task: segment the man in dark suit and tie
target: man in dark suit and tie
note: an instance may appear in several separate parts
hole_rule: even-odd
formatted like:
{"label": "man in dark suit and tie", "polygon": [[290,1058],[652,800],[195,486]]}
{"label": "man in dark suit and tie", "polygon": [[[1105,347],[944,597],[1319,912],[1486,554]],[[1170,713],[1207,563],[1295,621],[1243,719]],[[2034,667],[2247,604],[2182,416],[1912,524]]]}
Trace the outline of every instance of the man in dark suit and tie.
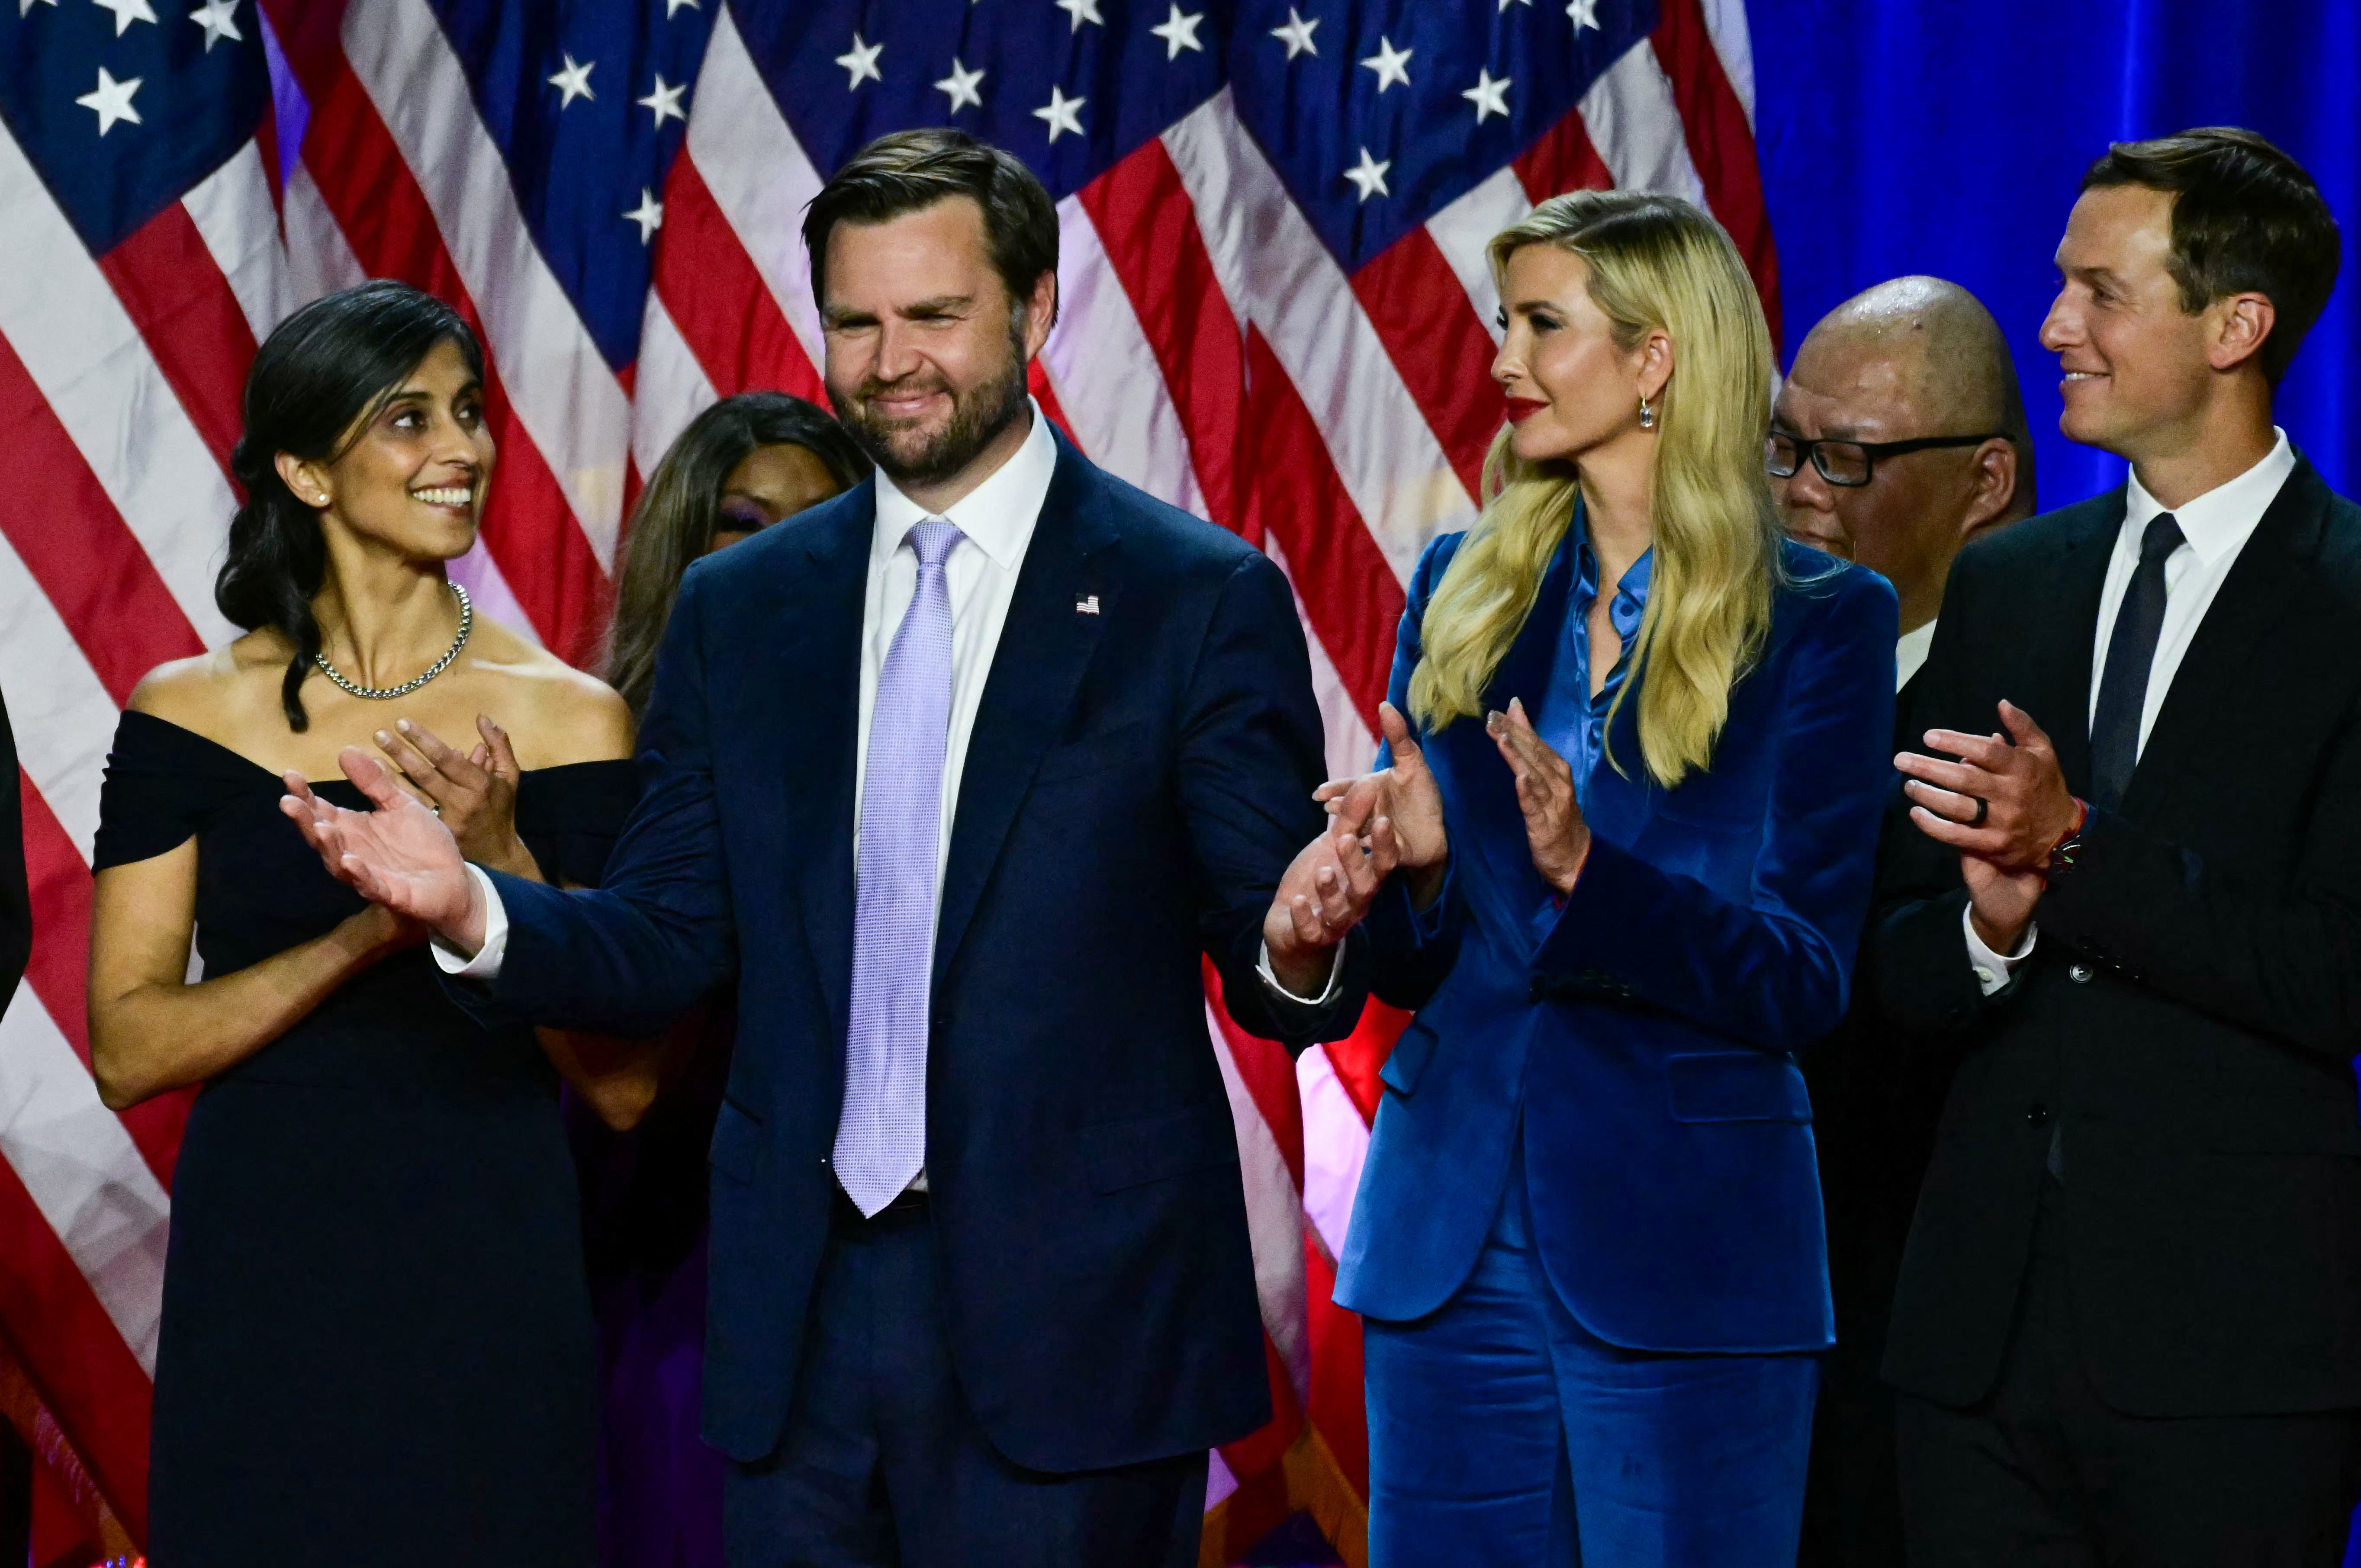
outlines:
{"label": "man in dark suit and tie", "polygon": [[[2035,492],[2029,426],[2006,340],[1990,313],[1965,289],[1938,278],[1907,275],[1877,285],[1838,305],[1806,334],[1775,400],[1766,456],[1773,492],[1793,537],[1880,572],[1896,589],[1902,634],[1896,646],[1897,747],[1916,744],[1912,711],[1951,563],[1965,544],[2033,514]],[[1954,1058],[1899,1038],[1868,1002],[1869,979],[1857,969],[1851,1007],[1842,1026],[1800,1058],[1810,1092],[1825,1215],[1837,1344],[1822,1360],[1799,1552],[1802,1568],[1890,1568],[1903,1558],[1903,1531],[1895,1476],[1893,1389],[1879,1376],[1895,1277]],[[1889,822],[1888,837],[1919,838],[1907,822]]]}
{"label": "man in dark suit and tie", "polygon": [[2361,1135],[2352,1058],[2361,1036],[2361,510],[2334,494],[2273,424],[2273,389],[2334,284],[2340,240],[2313,181],[2289,157],[2249,131],[2210,129],[2114,148],[2089,170],[2057,254],[2061,287],[2041,335],[2062,363],[2065,434],[2130,460],[2127,486],[1969,547],[1953,567],[1917,712],[1927,731],[1900,759],[1911,826],[1884,871],[1871,948],[1878,1003],[1910,1037],[1948,1036],[1961,1054],[1905,1257],[1884,1367],[1897,1388],[1902,1493],[1914,1564],[2336,1564],[2361,1481]]}
{"label": "man in dark suit and tie", "polygon": [[491,1014],[631,1036],[656,1031],[735,972],[740,1034],[713,1146],[712,1262],[704,1433],[731,1459],[724,1523],[733,1565],[1192,1565],[1210,1447],[1268,1419],[1265,1362],[1231,1113],[1206,1028],[1199,955],[1221,969],[1231,1014],[1248,1030],[1301,1044],[1348,1032],[1365,989],[1358,937],[1338,943],[1392,863],[1389,838],[1331,839],[1311,795],[1323,767],[1306,650],[1286,580],[1259,553],[1100,472],[1058,437],[1026,394],[1026,368],[1055,319],[1058,218],[1047,193],[1017,160],[951,130],[888,136],[854,156],[811,204],[806,226],[834,406],[879,467],[874,481],[691,568],[669,628],[640,743],[647,789],[598,893],[569,893],[462,865],[441,825],[348,751],[374,814],[289,802],[342,875],[436,931],[439,959]]}

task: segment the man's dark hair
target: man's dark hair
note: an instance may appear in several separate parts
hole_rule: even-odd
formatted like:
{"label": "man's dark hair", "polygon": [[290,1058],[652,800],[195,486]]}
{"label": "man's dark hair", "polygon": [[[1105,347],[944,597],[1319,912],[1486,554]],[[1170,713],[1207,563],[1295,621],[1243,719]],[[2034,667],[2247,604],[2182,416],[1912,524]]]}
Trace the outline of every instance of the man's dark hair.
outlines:
{"label": "man's dark hair", "polygon": [[953,196],[972,197],[982,210],[988,252],[1013,301],[1021,306],[1044,271],[1054,275],[1058,267],[1060,230],[1056,208],[1041,183],[1017,158],[954,128],[925,128],[888,134],[867,144],[835,173],[808,205],[802,231],[810,255],[814,302],[824,306],[826,247],[831,229],[840,222],[875,224],[914,213]]}
{"label": "man's dark hair", "polygon": [[2115,144],[2085,172],[2082,191],[2136,185],[2172,195],[2169,269],[2179,286],[2182,308],[2192,315],[2227,295],[2253,291],[2270,298],[2278,320],[2258,352],[2258,362],[2270,384],[2277,385],[2333,291],[2342,255],[2339,228],[2313,181],[2295,160],[2257,133],[2239,127],[2202,127],[2146,141]]}

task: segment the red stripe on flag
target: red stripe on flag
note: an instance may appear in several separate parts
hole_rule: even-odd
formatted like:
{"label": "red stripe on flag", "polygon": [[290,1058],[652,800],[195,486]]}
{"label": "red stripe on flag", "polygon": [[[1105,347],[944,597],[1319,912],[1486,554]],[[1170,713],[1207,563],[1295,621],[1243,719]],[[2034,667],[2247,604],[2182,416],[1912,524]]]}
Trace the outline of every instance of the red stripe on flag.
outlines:
{"label": "red stripe on flag", "polygon": [[1227,1014],[1219,972],[1208,959],[1201,961],[1205,990],[1228,1046],[1234,1064],[1288,1166],[1296,1190],[1300,1195],[1304,1182],[1304,1133],[1300,1093],[1292,1060],[1282,1045],[1246,1033]]}
{"label": "red stripe on flag", "polygon": [[1220,286],[1188,192],[1164,143],[1159,138],[1147,143],[1078,192],[1154,355],[1188,439],[1191,462],[1213,521],[1240,531],[1246,508],[1243,492],[1246,471],[1238,461],[1245,381],[1243,346],[1235,314]]}
{"label": "red stripe on flag", "polygon": [[685,148],[672,165],[664,202],[664,220],[653,262],[653,286],[719,397],[751,389],[780,389],[827,406],[821,377]]}
{"label": "red stripe on flag", "polygon": [[1529,197],[1536,204],[1554,195],[1579,189],[1609,189],[1613,183],[1612,176],[1589,138],[1578,111],[1567,115],[1511,163]]}
{"label": "red stripe on flag", "polygon": [[1782,331],[1779,284],[1775,247],[1764,202],[1754,140],[1743,107],[1729,82],[1714,46],[1698,0],[1664,0],[1652,45],[1672,86],[1691,159],[1702,179],[1712,213],[1729,232],[1757,284],[1775,351]]}
{"label": "red stripe on flag", "polygon": [[[356,257],[373,276],[401,278],[452,304],[485,336],[476,306],[456,272],[428,203],[390,133],[348,64],[338,63],[324,91],[316,92],[304,145],[305,160]],[[550,468],[511,406],[496,364],[487,366],[486,420],[500,449],[485,510],[484,539],[507,583],[548,647],[577,665],[595,663],[610,587]]]}
{"label": "red stripe on flag", "polygon": [[148,1418],[153,1395],[149,1380],[13,1168],[0,1159],[0,1324],[38,1395],[82,1460],[113,1511],[137,1541],[146,1540]]}
{"label": "red stripe on flag", "polygon": [[91,663],[109,695],[121,705],[140,678],[159,663],[202,652],[203,642],[98,478],[5,339],[0,337],[0,427],[12,431],[16,500],[0,510],[0,529]]}
{"label": "red stripe on flag", "polygon": [[173,201],[99,259],[99,264],[194,427],[225,473],[229,472],[231,453],[241,431],[243,378],[257,349],[247,319],[183,204]]}
{"label": "red stripe on flag", "polygon": [[1028,391],[1039,404],[1045,416],[1079,451],[1082,449],[1082,444],[1072,431],[1042,362],[1037,357],[1027,365]]}
{"label": "red stripe on flag", "polygon": [[[89,938],[93,908],[93,877],[71,839],[21,768],[25,860],[35,921],[33,941],[25,978],[51,1019],[87,1068],[92,1063],[86,1010]],[[193,1086],[155,1097],[118,1115],[159,1184],[170,1190],[181,1135],[196,1091]]]}
{"label": "red stripe on flag", "polygon": [[1366,1124],[1372,1125],[1383,1091],[1378,1075],[1411,1014],[1372,997],[1367,1003],[1352,1034],[1343,1040],[1330,1042],[1323,1046],[1334,1073]]}
{"label": "red stripe on flag", "polygon": [[1312,626],[1370,732],[1378,732],[1377,707],[1383,700],[1405,597],[1400,585],[1346,493],[1308,409],[1257,328],[1248,328],[1246,348],[1249,381],[1247,438],[1255,444],[1249,469],[1255,476],[1245,532],[1258,539],[1264,531],[1279,543]]}
{"label": "red stripe on flag", "polygon": [[1420,225],[1367,262],[1351,279],[1352,290],[1470,496],[1480,496],[1482,466],[1491,442],[1505,422],[1505,396],[1488,373],[1497,349],[1459,280],[1427,229]]}

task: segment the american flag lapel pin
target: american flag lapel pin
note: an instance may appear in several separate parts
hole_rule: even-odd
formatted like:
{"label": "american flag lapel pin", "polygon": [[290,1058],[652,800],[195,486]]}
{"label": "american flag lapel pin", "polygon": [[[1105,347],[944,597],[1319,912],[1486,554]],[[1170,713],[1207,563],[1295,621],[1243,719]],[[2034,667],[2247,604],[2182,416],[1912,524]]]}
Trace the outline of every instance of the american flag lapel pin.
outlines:
{"label": "american flag lapel pin", "polygon": [[1098,616],[1101,612],[1099,597],[1094,594],[1084,596],[1078,596],[1075,602],[1075,612],[1080,615]]}

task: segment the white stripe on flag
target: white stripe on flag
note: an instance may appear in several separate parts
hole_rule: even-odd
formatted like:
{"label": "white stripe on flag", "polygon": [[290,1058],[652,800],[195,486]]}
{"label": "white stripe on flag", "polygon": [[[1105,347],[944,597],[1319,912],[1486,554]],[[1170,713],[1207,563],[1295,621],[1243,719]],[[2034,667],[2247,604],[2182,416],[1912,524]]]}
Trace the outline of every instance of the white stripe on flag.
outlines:
{"label": "white stripe on flag", "polygon": [[1264,1327],[1288,1372],[1301,1403],[1308,1388],[1310,1354],[1306,1309],[1307,1288],[1302,1247],[1301,1200],[1284,1157],[1235,1064],[1228,1041],[1208,1002],[1206,1021],[1232,1108],[1240,1156],[1257,1293]]}
{"label": "white stripe on flag", "polygon": [[455,266],[483,322],[489,349],[518,419],[548,464],[598,561],[610,568],[620,529],[631,414],[623,389],[533,241],[501,154],[477,114],[464,70],[425,0],[372,0],[348,7],[342,30],[346,52],[426,199]]}
{"label": "white stripe on flag", "polygon": [[213,580],[235,501],[224,475],[106,279],[51,199],[12,134],[0,127],[0,330],[201,637],[208,645],[235,634],[213,603]]}
{"label": "white stripe on flag", "polygon": [[1704,209],[1708,204],[1705,188],[1690,157],[1674,91],[1649,41],[1643,40],[1630,49],[1596,81],[1578,104],[1588,137],[1619,188],[1644,190],[1682,196]]}
{"label": "white stripe on flag", "polygon": [[1406,582],[1428,538],[1472,520],[1474,505],[1351,289],[1347,280],[1236,117],[1227,88],[1166,132],[1163,140],[1191,196],[1216,276],[1236,312],[1260,328],[1319,430],[1343,485],[1398,576]]}
{"label": "white stripe on flag", "polygon": [[282,196],[291,280],[297,303],[303,303],[368,280],[368,270],[357,258],[307,165],[299,160],[289,172]]}
{"label": "white stripe on flag", "polygon": [[1529,214],[1533,205],[1514,167],[1505,165],[1426,221],[1428,233],[1468,295],[1477,314],[1497,343],[1504,335],[1499,323],[1499,301],[1490,268],[1488,246],[1501,230]]}
{"label": "white stripe on flag", "polygon": [[1369,1129],[1335,1071],[1324,1047],[1315,1045],[1297,1058],[1297,1075],[1303,1116],[1306,1151],[1304,1209],[1332,1262],[1342,1255],[1369,1138]]}
{"label": "white stripe on flag", "polygon": [[822,179],[788,126],[745,48],[730,10],[722,9],[710,37],[686,134],[686,149],[720,211],[745,249],[814,366],[824,364],[823,346],[800,225],[805,206],[821,191]]}
{"label": "white stripe on flag", "polygon": [[0,1018],[0,1156],[18,1177],[143,1368],[153,1376],[168,1230],[170,1201],[120,1121],[100,1102],[93,1080],[28,984],[22,984]]}
{"label": "white stripe on flag", "polygon": [[1378,741],[1363,719],[1352,693],[1346,689],[1313,626],[1289,563],[1276,538],[1265,537],[1264,551],[1288,576],[1308,649],[1313,694],[1323,721],[1324,756],[1329,779],[1352,777],[1367,771],[1374,762]]}
{"label": "white stripe on flag", "polygon": [[258,142],[250,139],[215,171],[182,195],[182,203],[234,294],[258,345],[295,304],[279,221]]}
{"label": "white stripe on flag", "polygon": [[652,480],[657,465],[690,421],[718,400],[717,392],[655,290],[651,289],[646,299],[634,387],[632,451],[642,483]]}
{"label": "white stripe on flag", "polygon": [[1203,518],[1208,515],[1184,430],[1159,365],[1091,218],[1077,196],[1059,203],[1060,318],[1043,351],[1042,360],[1073,433],[1093,461],[1160,499]]}
{"label": "white stripe on flag", "polygon": [[1742,107],[1750,131],[1753,128],[1755,116],[1755,87],[1754,66],[1745,0],[1702,0],[1702,9],[1709,34],[1725,75]]}
{"label": "white stripe on flag", "polygon": [[5,627],[6,659],[0,662],[0,676],[21,765],[87,863],[99,821],[99,801],[104,762],[117,717],[116,707],[87,658],[5,536],[0,534],[0,627]]}

